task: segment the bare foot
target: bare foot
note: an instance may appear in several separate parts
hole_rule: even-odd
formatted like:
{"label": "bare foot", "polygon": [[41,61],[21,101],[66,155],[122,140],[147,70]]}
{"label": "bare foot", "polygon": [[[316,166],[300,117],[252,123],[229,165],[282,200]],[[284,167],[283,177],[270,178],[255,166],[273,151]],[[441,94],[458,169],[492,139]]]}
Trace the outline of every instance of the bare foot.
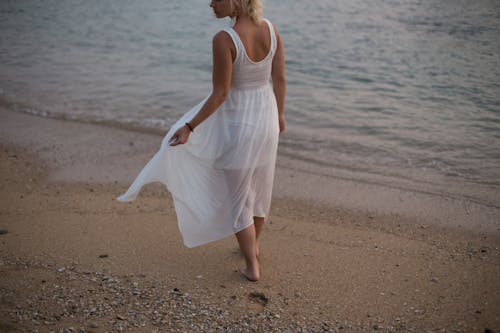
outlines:
{"label": "bare foot", "polygon": [[253,282],[257,282],[259,279],[260,278],[258,270],[257,272],[249,272],[251,271],[247,268],[241,268],[239,271],[247,280]]}

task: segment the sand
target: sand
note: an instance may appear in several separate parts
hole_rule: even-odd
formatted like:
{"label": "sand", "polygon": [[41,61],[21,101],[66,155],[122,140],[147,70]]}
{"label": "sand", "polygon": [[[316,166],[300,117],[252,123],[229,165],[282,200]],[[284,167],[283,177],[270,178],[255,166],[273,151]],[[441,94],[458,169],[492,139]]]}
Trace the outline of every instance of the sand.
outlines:
{"label": "sand", "polygon": [[272,210],[261,240],[262,279],[257,283],[248,282],[236,271],[244,263],[233,237],[192,249],[183,246],[169,193],[160,185],[149,185],[136,202],[124,204],[115,200],[159,146],[161,136],[81,123],[41,118],[4,110],[0,110],[0,178],[1,184],[0,203],[0,332],[207,332],[211,331],[230,332],[471,332],[500,331],[500,253],[499,208],[476,201],[464,202],[464,197],[438,196],[432,190],[395,187],[383,181],[367,183],[339,173],[339,177],[331,177],[290,162],[286,156],[279,156]]}

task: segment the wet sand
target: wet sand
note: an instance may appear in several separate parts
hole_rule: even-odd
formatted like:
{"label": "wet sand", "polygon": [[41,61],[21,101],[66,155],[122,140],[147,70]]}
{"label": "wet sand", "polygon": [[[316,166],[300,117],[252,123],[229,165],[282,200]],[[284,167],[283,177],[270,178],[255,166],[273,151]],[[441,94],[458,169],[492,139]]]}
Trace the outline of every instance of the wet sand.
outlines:
{"label": "wet sand", "polygon": [[246,282],[236,271],[244,263],[233,237],[191,250],[183,246],[170,197],[161,185],[149,185],[136,202],[124,204],[115,200],[159,146],[160,136],[86,124],[47,119],[1,110],[0,139],[1,149],[0,240],[0,332],[60,332],[109,332],[123,330],[133,332],[217,331],[296,332],[301,330],[317,332],[484,332],[486,328],[500,332],[500,244],[498,208],[448,197],[440,197],[421,189],[414,191],[377,182],[360,182],[351,177],[325,177],[319,172],[303,172],[308,166],[295,167],[285,156],[279,156],[272,212],[262,237],[261,250],[262,280],[257,283]]}

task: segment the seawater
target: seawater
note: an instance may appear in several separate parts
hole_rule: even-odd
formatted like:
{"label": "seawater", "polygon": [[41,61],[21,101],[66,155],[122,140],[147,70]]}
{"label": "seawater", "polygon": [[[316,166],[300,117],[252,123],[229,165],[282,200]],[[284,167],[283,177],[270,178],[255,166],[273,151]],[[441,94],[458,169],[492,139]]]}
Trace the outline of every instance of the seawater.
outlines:
{"label": "seawater", "polygon": [[[462,193],[488,205],[500,206],[500,123],[500,6],[498,0],[353,0],[349,1],[317,0],[313,1],[269,0],[264,2],[266,14],[278,27],[286,47],[288,90],[286,111],[288,128],[280,143],[280,154],[320,167],[332,176],[339,170],[353,173],[355,178],[368,180],[383,177],[394,184],[411,182],[416,188],[426,188],[446,195],[451,187],[474,188],[473,196],[466,189]],[[0,99],[14,109],[44,116],[136,127],[148,130],[163,130],[208,94],[211,88],[211,39],[216,32],[230,24],[230,20],[215,20],[207,1],[65,0],[2,0],[0,4]]]}

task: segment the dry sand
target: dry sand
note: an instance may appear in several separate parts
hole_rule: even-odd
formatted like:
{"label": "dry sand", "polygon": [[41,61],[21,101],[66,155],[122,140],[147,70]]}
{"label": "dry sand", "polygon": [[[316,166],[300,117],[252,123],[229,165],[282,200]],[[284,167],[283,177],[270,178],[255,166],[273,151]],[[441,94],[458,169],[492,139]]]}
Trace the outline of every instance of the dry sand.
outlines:
{"label": "dry sand", "polygon": [[125,205],[115,200],[157,148],[162,137],[93,125],[46,119],[0,110],[0,180],[2,189],[0,196],[0,277],[0,332],[252,332],[471,332],[500,331],[500,239],[498,227],[498,208],[446,197],[438,198],[424,191],[410,192],[404,189],[357,182],[346,178],[332,179],[291,169],[285,157],[280,156],[272,211],[261,241],[262,280],[257,283],[246,282],[236,271],[244,263],[233,237],[191,250],[183,246],[170,197],[164,188],[158,185],[147,186],[137,201]]}

